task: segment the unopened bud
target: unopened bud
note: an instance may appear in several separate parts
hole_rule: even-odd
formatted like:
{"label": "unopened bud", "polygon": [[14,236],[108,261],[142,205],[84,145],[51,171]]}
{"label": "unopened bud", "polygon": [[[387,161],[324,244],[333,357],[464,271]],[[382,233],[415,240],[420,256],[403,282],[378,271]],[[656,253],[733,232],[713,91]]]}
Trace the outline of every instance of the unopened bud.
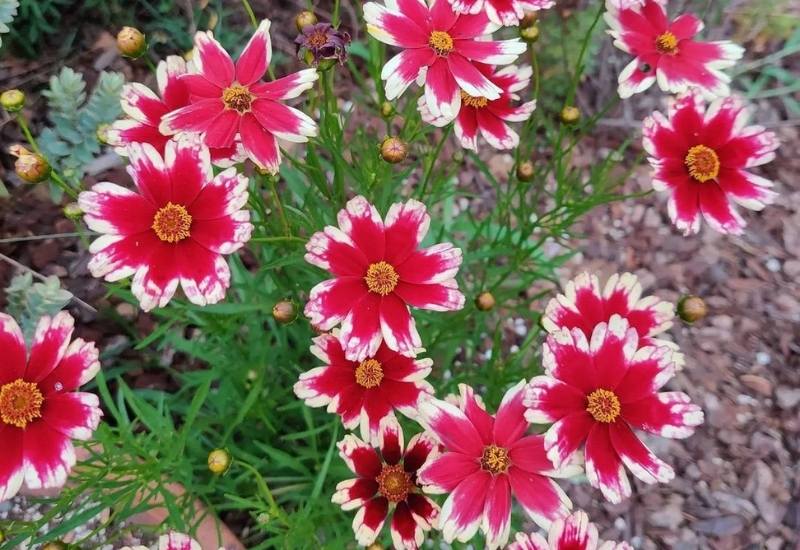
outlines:
{"label": "unopened bud", "polygon": [[384,118],[388,118],[394,114],[395,110],[392,104],[388,101],[384,101],[381,105],[381,114]]}
{"label": "unopened bud", "polygon": [[478,295],[475,300],[475,304],[478,309],[482,311],[488,311],[494,308],[496,301],[493,295],[490,292],[486,291]]}
{"label": "unopened bud", "polygon": [[29,183],[38,183],[46,180],[49,176],[51,171],[51,167],[45,158],[39,154],[29,151],[21,145],[12,145],[9,149],[10,154],[17,157],[15,164],[15,172],[21,179]]}
{"label": "unopened bud", "polygon": [[46,543],[40,547],[43,550],[67,550],[68,547],[67,544],[60,540],[55,540]]}
{"label": "unopened bud", "polygon": [[297,311],[293,303],[287,300],[283,300],[275,304],[272,310],[272,314],[277,323],[286,324],[293,322],[297,316]]}
{"label": "unopened bud", "polygon": [[380,543],[376,542],[373,543],[366,547],[366,550],[384,550],[384,548]]}
{"label": "unopened bud", "polygon": [[144,34],[136,28],[125,26],[120,31],[117,36],[117,46],[120,53],[124,56],[135,59],[141,56],[145,53],[147,46]]}
{"label": "unopened bud", "polygon": [[538,25],[535,24],[528,27],[520,27],[520,36],[524,41],[529,43],[533,43],[537,41],[540,33]]}
{"label": "unopened bud", "polygon": [[691,295],[686,295],[679,300],[677,308],[678,316],[685,322],[691,324],[704,318],[708,314],[708,309],[703,299],[697,296]]}
{"label": "unopened bud", "polygon": [[84,212],[77,203],[71,202],[66,205],[63,209],[63,213],[68,219],[75,220],[80,220],[83,216]]}
{"label": "unopened bud", "polygon": [[538,13],[534,11],[524,11],[524,17],[521,19],[519,24],[520,28],[527,28],[533,26],[538,20]]}
{"label": "unopened bud", "polygon": [[523,182],[529,182],[533,180],[535,174],[535,170],[534,165],[531,161],[524,161],[519,163],[516,170],[516,174],[518,179]]}
{"label": "unopened bud", "polygon": [[7,111],[11,113],[19,112],[24,107],[25,101],[25,96],[23,92],[17,89],[11,89],[5,91],[0,94],[0,105]]}
{"label": "unopened bud", "polygon": [[210,452],[208,456],[208,467],[211,472],[217,475],[221,475],[228,471],[232,462],[232,457],[228,451],[220,448],[221,449],[216,449]]}
{"label": "unopened bud", "polygon": [[560,114],[561,119],[563,123],[569,124],[573,124],[579,121],[581,114],[580,110],[574,106],[565,106],[562,110]]}
{"label": "unopened bud", "polygon": [[99,143],[105,145],[109,145],[109,141],[108,132],[112,125],[105,123],[99,125],[96,130],[96,137]]}
{"label": "unopened bud", "polygon": [[298,31],[302,32],[303,28],[310,25],[315,25],[318,21],[317,17],[313,12],[306,10],[299,12],[295,19],[295,24]]}
{"label": "unopened bud", "polygon": [[381,156],[385,161],[393,164],[401,162],[408,156],[408,145],[398,137],[388,137],[383,140],[380,149]]}

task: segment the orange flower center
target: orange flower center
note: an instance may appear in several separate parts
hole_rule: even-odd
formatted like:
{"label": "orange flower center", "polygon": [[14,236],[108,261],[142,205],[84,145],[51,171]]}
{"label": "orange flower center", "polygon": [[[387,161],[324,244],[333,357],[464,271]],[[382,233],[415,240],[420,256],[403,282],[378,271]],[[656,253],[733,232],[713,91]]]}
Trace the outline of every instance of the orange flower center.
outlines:
{"label": "orange flower center", "polygon": [[405,471],[401,465],[392,465],[384,464],[381,473],[375,478],[379,485],[379,492],[390,502],[397,503],[405,500],[413,485],[410,474]]}
{"label": "orange flower center", "polygon": [[355,371],[355,379],[358,384],[367,389],[377,387],[381,382],[384,376],[381,363],[375,359],[369,358],[359,364]]}
{"label": "orange flower center", "polygon": [[667,31],[656,38],[656,48],[660,54],[673,54],[677,53],[678,39],[671,31]]}
{"label": "orange flower center", "polygon": [[447,32],[441,31],[433,31],[429,38],[429,46],[440,56],[447,56],[454,48],[454,42],[451,36]]}
{"label": "orange flower center", "polygon": [[590,413],[596,421],[604,423],[613,423],[621,413],[621,406],[618,397],[611,391],[603,389],[597,389],[588,396],[587,402],[586,411]]}
{"label": "orange flower center", "polygon": [[475,97],[468,94],[462,90],[460,93],[461,97],[462,104],[470,107],[477,108],[481,108],[485,107],[488,103],[488,99],[484,97]]}
{"label": "orange flower center", "polygon": [[317,48],[320,48],[324,46],[328,43],[328,34],[324,31],[315,31],[305,39],[310,46]]}
{"label": "orange flower center", "polygon": [[493,474],[498,474],[506,472],[510,464],[510,457],[507,449],[492,444],[485,447],[480,462],[481,468]]}
{"label": "orange flower center", "polygon": [[697,145],[690,148],[685,158],[685,164],[691,176],[696,180],[700,182],[705,182],[716,178],[719,174],[720,164],[719,158],[716,152],[712,149],[704,145]]}
{"label": "orange flower center", "polygon": [[254,97],[250,92],[248,88],[237,84],[234,84],[223,91],[222,99],[227,109],[235,110],[241,114],[250,111],[252,101]]}
{"label": "orange flower center", "polygon": [[17,379],[0,387],[0,419],[3,423],[24,429],[26,425],[36,419],[41,417],[41,407],[44,402],[44,397],[36,384],[32,382],[27,382],[21,379]]}
{"label": "orange flower center", "polygon": [[165,206],[158,210],[153,221],[152,228],[160,240],[171,243],[175,243],[189,237],[192,218],[184,206],[168,202]]}
{"label": "orange flower center", "polygon": [[385,296],[393,292],[399,280],[399,276],[392,265],[384,261],[380,261],[369,265],[365,279],[368,289],[372,292]]}

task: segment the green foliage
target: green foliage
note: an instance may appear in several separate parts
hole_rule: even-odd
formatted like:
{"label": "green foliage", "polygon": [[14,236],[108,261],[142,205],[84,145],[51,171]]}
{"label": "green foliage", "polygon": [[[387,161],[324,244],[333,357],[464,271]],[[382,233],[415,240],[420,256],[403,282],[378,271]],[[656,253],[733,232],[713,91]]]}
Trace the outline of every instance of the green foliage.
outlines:
{"label": "green foliage", "polygon": [[40,51],[46,36],[61,32],[69,36],[62,36],[62,46],[71,43],[73,34],[66,30],[62,29],[60,24],[62,15],[69,4],[70,0],[19,0],[19,11],[14,25],[11,29],[9,37],[10,41],[21,50],[21,53],[29,57],[33,57]]}
{"label": "green foliage", "polygon": [[6,311],[18,321],[28,342],[30,342],[40,317],[54,315],[64,308],[72,298],[72,294],[61,287],[58,277],[50,276],[43,282],[33,282],[32,274],[26,271],[13,277],[5,291],[8,301]]}
{"label": "green foliage", "polygon": [[9,32],[10,28],[9,26],[17,14],[17,10],[19,6],[18,0],[0,0],[0,48],[3,44],[1,35]]}

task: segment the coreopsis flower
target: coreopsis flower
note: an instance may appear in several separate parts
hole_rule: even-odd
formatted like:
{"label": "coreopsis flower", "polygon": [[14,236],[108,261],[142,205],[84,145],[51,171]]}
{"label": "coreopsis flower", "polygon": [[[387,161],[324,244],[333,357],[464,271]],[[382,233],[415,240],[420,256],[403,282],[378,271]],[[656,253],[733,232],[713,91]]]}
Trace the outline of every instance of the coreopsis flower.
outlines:
{"label": "coreopsis flower", "polygon": [[[188,86],[181,77],[189,73],[185,60],[178,56],[169,56],[158,64],[156,72],[157,85],[160,96],[141,83],[129,83],[124,85],[120,97],[120,103],[123,111],[129,118],[117,120],[105,132],[104,139],[121,156],[128,156],[128,146],[133,143],[150,143],[163,157],[166,145],[172,136],[162,133],[159,128],[163,115],[189,105],[190,99]],[[219,166],[229,166],[246,158],[240,143],[235,143],[231,146],[210,148],[212,162]]]}
{"label": "coreopsis flower", "polygon": [[295,40],[297,51],[299,55],[307,51],[311,56],[313,65],[318,66],[321,61],[336,60],[342,66],[347,58],[346,46],[352,41],[349,33],[337,29],[327,22],[303,26]]}
{"label": "coreopsis flower", "polygon": [[270,21],[264,19],[235,63],[209,30],[195,34],[195,53],[193,61],[198,73],[181,77],[189,88],[190,104],[162,117],[159,128],[162,133],[170,135],[182,132],[203,132],[205,144],[210,148],[231,147],[239,140],[249,158],[259,167],[273,173],[277,173],[280,163],[280,152],[276,138],[296,142],[306,142],[310,136],[316,135],[317,127],[312,119],[297,109],[284,105],[281,101],[297,97],[312,86],[318,77],[316,69],[307,69],[267,83],[261,80],[268,68],[271,56],[271,44],[269,34]]}
{"label": "coreopsis flower", "polygon": [[699,94],[690,92],[675,100],[670,107],[667,117],[656,111],[643,123],[643,143],[654,171],[653,186],[656,191],[669,191],[668,212],[674,225],[686,235],[700,231],[701,215],[711,227],[723,233],[741,234],[746,224],[730,201],[752,210],[760,210],[775,200],[778,194],[771,190],[772,182],[749,171],[753,167],[767,163],[774,159],[779,142],[775,134],[757,125],[748,125],[749,113],[742,101],[732,97],[716,100],[707,106]]}
{"label": "coreopsis flower", "polygon": [[485,12],[493,23],[504,26],[518,26],[521,20],[525,18],[527,12],[534,12],[555,6],[555,0],[448,0],[452,6],[455,12],[462,14],[476,14]]}
{"label": "coreopsis flower", "polygon": [[[194,539],[188,535],[173,531],[160,536],[158,542],[158,550],[202,550],[200,544]],[[137,546],[133,547],[124,547],[120,550],[149,550],[149,548],[144,546]]]}
{"label": "coreopsis flower", "polygon": [[669,347],[640,346],[637,331],[620,316],[614,314],[608,322],[599,323],[588,338],[581,329],[563,329],[549,335],[543,349],[543,364],[546,375],[534,377],[530,382],[525,396],[526,418],[531,423],[552,424],[543,438],[548,458],[558,465],[569,459],[585,444],[586,474],[592,486],[600,489],[607,500],[617,503],[628,497],[631,490],[625,467],[645,483],[668,482],[675,476],[672,468],[657,457],[642,443],[633,430],[637,429],[670,438],[687,438],[703,420],[703,413],[684,392],[658,392],[674,374],[675,366]]}
{"label": "coreopsis flower", "polygon": [[523,400],[525,385],[524,380],[507,391],[495,416],[488,414],[481,401],[469,386],[461,385],[457,405],[436,399],[426,400],[420,407],[420,421],[445,447],[446,452],[428,462],[419,472],[419,479],[425,491],[435,493],[449,493],[441,512],[439,526],[447,543],[456,540],[465,542],[472,538],[479,528],[485,533],[486,548],[496,548],[506,543],[509,537],[512,495],[532,519],[543,527],[560,518],[566,517],[571,506],[570,499],[550,477],[575,475],[580,469],[570,464],[557,472],[545,453],[543,435],[526,435],[527,425]]}
{"label": "coreopsis flower", "polygon": [[346,510],[358,509],[352,525],[358,544],[368,546],[375,541],[387,520],[391,515],[391,536],[396,549],[416,550],[423,543],[426,531],[436,527],[439,513],[439,506],[421,492],[417,478],[417,471],[428,459],[436,454],[437,443],[425,434],[416,434],[404,449],[404,436],[401,428],[394,418],[386,418],[380,425],[378,444],[380,452],[353,435],[347,435],[338,444],[340,456],[357,477],[339,483],[331,500]]}
{"label": "coreopsis flower", "polygon": [[94,276],[116,281],[133,275],[131,290],[145,311],[167,305],[180,283],[186,296],[193,303],[204,306],[222,300],[230,283],[230,270],[223,256],[235,252],[249,240],[253,227],[249,222],[249,212],[242,209],[248,198],[247,179],[232,167],[214,176],[208,150],[195,135],[178,141],[169,141],[163,159],[152,145],[134,143],[129,146],[130,163],[128,170],[137,188],[138,193],[110,182],[101,182],[79,196],[79,204],[85,213],[85,221],[89,228],[103,234],[91,244],[90,251],[93,255],[87,267]]}
{"label": "coreopsis flower", "polygon": [[326,333],[314,338],[310,352],[326,364],[301,374],[294,388],[294,393],[308,405],[315,407],[328,406],[328,410],[339,415],[345,427],[352,430],[360,426],[361,436],[365,441],[374,441],[381,421],[396,410],[411,418],[416,418],[417,405],[422,398],[433,393],[433,388],[425,380],[432,368],[432,359],[415,359],[401,355],[382,344],[375,355],[360,361],[347,360],[338,336]]}
{"label": "coreopsis flower", "polygon": [[707,42],[695,40],[695,36],[703,29],[703,23],[694,14],[686,13],[670,21],[663,0],[623,1],[607,0],[605,19],[610,28],[609,32],[618,48],[635,57],[620,73],[618,91],[620,97],[625,98],[648,89],[655,81],[664,92],[679,93],[691,88],[698,88],[708,95],[725,96],[729,94],[730,77],[720,70],[733,66],[743,55],[744,49],[729,41],[719,41]]}
{"label": "coreopsis flower", "polygon": [[586,513],[579,510],[574,512],[565,519],[560,519],[552,523],[547,538],[535,533],[517,533],[514,542],[508,545],[506,550],[633,550],[632,546],[625,542],[616,542],[612,541],[600,542],[597,526],[590,522]]}
{"label": "coreopsis flower", "polygon": [[[485,77],[502,91],[498,99],[490,100],[485,97],[474,97],[461,90],[461,108],[455,120],[455,134],[463,147],[478,152],[477,143],[479,131],[490,145],[497,149],[511,149],[519,145],[519,135],[506,123],[511,122],[521,122],[529,119],[536,106],[536,101],[529,101],[514,107],[513,102],[520,99],[517,92],[528,87],[532,74],[531,66],[518,67],[512,64],[499,70],[493,66],[476,63],[474,64]],[[434,117],[428,108],[426,100],[423,96],[419,101],[418,106],[423,120],[437,126],[444,126],[451,121],[443,117]]]}
{"label": "coreopsis flower", "polygon": [[370,35],[382,42],[404,49],[383,66],[381,77],[385,82],[386,99],[390,100],[399,97],[415,79],[425,86],[425,100],[432,117],[453,120],[461,107],[461,90],[473,97],[495,100],[501,97],[502,89],[488,79],[476,66],[475,62],[496,65],[508,65],[526,50],[526,45],[518,39],[494,41],[482,37],[498,29],[498,25],[491,22],[486,14],[462,15],[455,13],[448,1],[429,0],[412,2],[387,2],[387,6],[372,2],[364,3],[364,15]]}
{"label": "coreopsis flower", "polygon": [[71,340],[75,320],[66,312],[61,312],[52,317],[46,316],[39,320],[28,352],[21,329],[13,318],[0,312],[0,349],[3,357],[0,363],[0,439],[3,449],[0,465],[0,502],[13,497],[24,483],[30,489],[54,488],[62,486],[76,461],[75,451],[71,440],[88,440],[98,425],[102,415],[97,395],[75,391],[95,377],[100,367],[98,352],[93,343],[79,339]]}
{"label": "coreopsis flower", "polygon": [[428,232],[430,221],[425,205],[415,200],[393,204],[383,221],[374,206],[362,196],[356,196],[338,214],[339,227],[329,226],[312,236],[306,246],[306,261],[332,273],[335,277],[314,286],[304,312],[318,330],[327,331],[341,322],[339,338],[347,358],[353,361],[361,361],[376,355],[382,341],[392,350],[412,358],[421,346],[421,340],[408,307],[438,311],[460,310],[466,301],[455,279],[462,260],[462,251],[448,242],[421,249],[420,244]]}

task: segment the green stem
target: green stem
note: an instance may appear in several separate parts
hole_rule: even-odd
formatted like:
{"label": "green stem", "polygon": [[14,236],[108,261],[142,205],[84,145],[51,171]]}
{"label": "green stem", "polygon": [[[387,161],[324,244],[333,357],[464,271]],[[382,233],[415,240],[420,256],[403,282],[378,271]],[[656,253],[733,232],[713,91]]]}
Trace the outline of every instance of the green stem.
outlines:
{"label": "green stem", "polygon": [[69,196],[73,199],[77,199],[78,193],[61,177],[41,150],[32,134],[25,118],[20,114],[18,114],[16,119],[20,128],[28,143],[34,151],[37,154],[44,158],[50,166],[50,173],[49,178],[65,192]]}
{"label": "green stem", "polygon": [[280,218],[284,231],[285,235],[291,237],[291,231],[280,197],[278,193],[276,184],[277,180],[277,176],[267,176],[267,181],[269,185],[271,194]]}
{"label": "green stem", "polygon": [[254,12],[248,0],[242,0],[242,3],[249,17],[254,28],[258,28],[258,22]]}
{"label": "green stem", "polygon": [[152,72],[155,73],[157,72],[157,69],[154,63],[151,59],[147,53],[145,53],[142,57],[145,63]]}
{"label": "green stem", "polygon": [[306,239],[294,236],[277,236],[275,237],[252,237],[249,242],[266,243],[293,242],[306,244]]}
{"label": "green stem", "polygon": [[430,161],[421,186],[420,198],[424,199],[431,176],[436,162],[446,140],[449,136],[451,131],[452,131],[453,125],[449,124],[445,129],[441,137],[434,150],[433,154],[430,158]]}

